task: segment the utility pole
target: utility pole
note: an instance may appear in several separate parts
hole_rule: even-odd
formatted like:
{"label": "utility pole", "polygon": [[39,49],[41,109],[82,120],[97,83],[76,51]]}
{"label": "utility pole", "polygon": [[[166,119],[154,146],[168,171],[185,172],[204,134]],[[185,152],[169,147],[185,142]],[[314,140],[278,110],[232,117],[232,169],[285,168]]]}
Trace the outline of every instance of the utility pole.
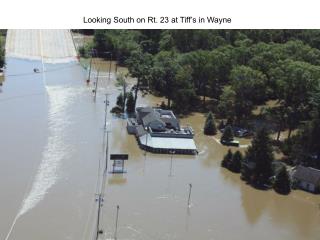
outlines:
{"label": "utility pole", "polygon": [[106,174],[107,173],[108,159],[109,155],[108,150],[109,152],[109,132],[107,129],[107,138],[106,153],[106,157],[105,170]]}
{"label": "utility pole", "polygon": [[94,49],[91,49],[91,55],[90,62],[89,71],[89,75],[87,81],[89,84],[91,76],[92,62],[93,57]]}
{"label": "utility pole", "polygon": [[118,220],[119,209],[119,205],[117,205],[116,221],[115,230],[114,236],[114,240],[117,240],[117,234]]}
{"label": "utility pole", "polygon": [[96,100],[96,96],[98,87],[99,75],[99,70],[98,68],[96,79],[94,93],[94,103]]}
{"label": "utility pole", "polygon": [[109,68],[108,79],[108,83],[110,83],[110,78],[111,70],[112,58],[112,54],[110,51],[110,55]]}
{"label": "utility pole", "polygon": [[192,185],[193,184],[189,183],[189,189],[188,202],[188,207],[190,207],[190,203],[191,193]]}
{"label": "utility pole", "polygon": [[103,233],[101,229],[100,231],[100,215],[102,203],[103,201],[102,195],[101,192],[98,196],[98,213],[97,218],[96,233],[96,238],[94,239],[98,240],[99,236],[99,234]]}
{"label": "utility pole", "polygon": [[108,92],[106,95],[105,93],[106,98],[105,103],[105,114],[104,125],[104,129],[107,130],[107,125],[106,127],[107,121],[107,114],[109,102],[108,101],[108,94],[109,96]]}

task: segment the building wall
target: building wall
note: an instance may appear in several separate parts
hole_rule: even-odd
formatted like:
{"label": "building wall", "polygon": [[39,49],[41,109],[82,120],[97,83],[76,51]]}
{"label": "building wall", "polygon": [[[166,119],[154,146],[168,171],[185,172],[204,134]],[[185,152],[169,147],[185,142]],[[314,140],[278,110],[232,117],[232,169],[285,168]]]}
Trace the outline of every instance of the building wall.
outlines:
{"label": "building wall", "polygon": [[316,186],[314,184],[305,182],[306,181],[302,181],[301,180],[300,185],[301,188],[311,192],[315,192],[316,190]]}

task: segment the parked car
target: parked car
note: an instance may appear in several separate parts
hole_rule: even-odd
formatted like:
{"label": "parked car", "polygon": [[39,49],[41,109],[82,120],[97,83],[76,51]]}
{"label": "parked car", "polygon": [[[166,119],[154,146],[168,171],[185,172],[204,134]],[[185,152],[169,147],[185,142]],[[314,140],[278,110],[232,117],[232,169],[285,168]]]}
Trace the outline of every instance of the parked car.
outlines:
{"label": "parked car", "polygon": [[[240,137],[243,137],[250,136],[251,134],[251,132],[247,129],[233,126],[232,128],[233,130],[234,136],[242,138]],[[220,129],[220,130],[223,134],[224,130],[224,128]]]}
{"label": "parked car", "polygon": [[229,141],[221,140],[221,144],[228,146],[232,146],[239,147],[239,141],[235,140]]}

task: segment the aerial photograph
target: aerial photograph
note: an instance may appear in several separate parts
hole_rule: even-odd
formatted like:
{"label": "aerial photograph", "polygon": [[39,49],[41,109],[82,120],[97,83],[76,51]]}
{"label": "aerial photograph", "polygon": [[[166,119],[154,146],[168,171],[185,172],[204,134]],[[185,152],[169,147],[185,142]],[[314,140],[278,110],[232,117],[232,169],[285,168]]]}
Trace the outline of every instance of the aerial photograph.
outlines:
{"label": "aerial photograph", "polygon": [[320,30],[241,29],[80,29],[1,29],[0,37],[0,240],[271,240],[320,240]]}

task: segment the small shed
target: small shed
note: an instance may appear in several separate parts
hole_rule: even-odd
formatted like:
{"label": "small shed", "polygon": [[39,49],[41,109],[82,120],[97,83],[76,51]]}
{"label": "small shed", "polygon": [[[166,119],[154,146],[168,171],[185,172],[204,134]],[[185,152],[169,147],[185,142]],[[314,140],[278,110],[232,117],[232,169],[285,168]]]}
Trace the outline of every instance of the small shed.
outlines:
{"label": "small shed", "polygon": [[295,185],[300,188],[304,190],[316,193],[320,191],[320,170],[314,168],[301,166],[297,166],[292,175],[292,179]]}

